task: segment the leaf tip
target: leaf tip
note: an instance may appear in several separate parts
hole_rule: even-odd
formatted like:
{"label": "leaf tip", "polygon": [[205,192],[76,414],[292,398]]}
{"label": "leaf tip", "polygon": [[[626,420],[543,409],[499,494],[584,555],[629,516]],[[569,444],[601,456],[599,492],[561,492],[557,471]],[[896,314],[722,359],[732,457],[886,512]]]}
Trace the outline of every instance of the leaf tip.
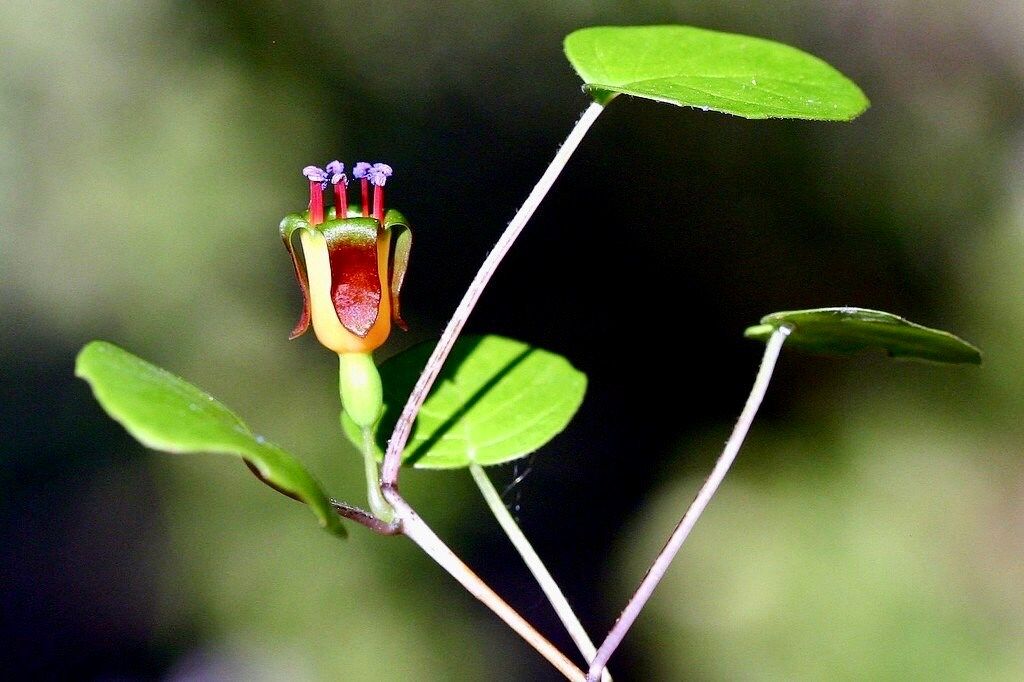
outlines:
{"label": "leaf tip", "polygon": [[852,108],[844,118],[840,119],[841,122],[849,122],[859,117],[867,111],[871,106],[871,101],[857,84],[851,80],[847,79],[851,88],[856,92],[858,101],[855,107]]}
{"label": "leaf tip", "polygon": [[88,381],[89,377],[88,372],[88,364],[91,357],[99,353],[106,352],[107,348],[113,345],[108,342],[100,340],[92,340],[83,346],[76,356],[75,361],[74,373],[76,377],[84,379]]}
{"label": "leaf tip", "polygon": [[763,340],[769,337],[774,330],[774,326],[767,324],[758,324],[747,328],[743,333],[745,338],[756,340]]}

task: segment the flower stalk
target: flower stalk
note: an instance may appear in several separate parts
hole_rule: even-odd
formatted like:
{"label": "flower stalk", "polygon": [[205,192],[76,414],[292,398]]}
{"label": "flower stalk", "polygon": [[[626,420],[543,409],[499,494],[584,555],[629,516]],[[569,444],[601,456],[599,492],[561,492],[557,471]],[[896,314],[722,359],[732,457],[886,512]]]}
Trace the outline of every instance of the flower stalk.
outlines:
{"label": "flower stalk", "polygon": [[[348,178],[343,164],[335,159],[324,167],[308,166],[302,170],[310,185],[309,211],[288,215],[280,225],[282,240],[291,257],[303,299],[303,311],[290,337],[295,339],[312,327],[319,342],[339,355],[339,390],[343,412],[358,426],[363,435],[362,449],[370,509],[383,522],[391,521],[394,512],[382,494],[372,430],[381,415],[383,394],[380,376],[371,353],[389,337],[392,322],[405,330],[406,326],[400,315],[399,297],[410,253],[412,235],[403,216],[395,210],[384,211],[384,185],[394,172],[388,164],[359,162],[352,172],[363,184],[361,215],[350,216],[347,198]],[[333,186],[334,208],[328,211],[324,204],[324,191],[329,184]],[[374,185],[372,218],[370,212],[368,185]],[[300,245],[297,249],[292,238],[298,233]]]}

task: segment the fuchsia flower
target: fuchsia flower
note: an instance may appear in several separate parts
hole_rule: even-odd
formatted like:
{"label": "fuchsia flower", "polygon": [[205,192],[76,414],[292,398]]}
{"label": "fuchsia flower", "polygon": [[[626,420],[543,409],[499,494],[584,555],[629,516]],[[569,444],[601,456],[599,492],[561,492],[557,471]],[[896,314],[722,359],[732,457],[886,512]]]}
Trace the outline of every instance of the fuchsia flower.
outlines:
{"label": "fuchsia flower", "polygon": [[[387,164],[356,163],[352,175],[362,183],[362,209],[349,208],[347,201],[348,178],[340,161],[333,161],[324,168],[307,165],[302,174],[309,180],[310,202],[308,212],[287,215],[280,224],[281,237],[291,257],[303,297],[303,311],[290,336],[292,340],[306,332],[311,324],[318,339],[324,346],[338,353],[369,353],[384,343],[390,333],[392,320],[405,331],[406,326],[400,315],[399,295],[407,267],[412,239],[410,229],[403,215],[394,209],[384,210],[384,185],[393,172]],[[329,184],[333,186],[334,206],[325,212],[323,192]],[[300,238],[302,259],[292,241],[296,232]],[[373,185],[372,212],[369,185]]]}

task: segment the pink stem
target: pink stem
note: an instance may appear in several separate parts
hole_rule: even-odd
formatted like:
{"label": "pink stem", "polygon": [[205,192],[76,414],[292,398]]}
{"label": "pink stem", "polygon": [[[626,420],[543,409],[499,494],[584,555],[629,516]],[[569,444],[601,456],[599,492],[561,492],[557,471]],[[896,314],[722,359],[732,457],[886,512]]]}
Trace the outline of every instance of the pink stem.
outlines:
{"label": "pink stem", "polygon": [[733,431],[711,473],[686,511],[667,542],[657,557],[598,650],[591,662],[586,682],[598,682],[606,664],[623,640],[661,580],[699,518],[724,479],[738,452],[752,424],[766,392],[784,341],[792,329],[784,326],[775,330],[767,343],[762,362],[747,400]]}
{"label": "pink stem", "polygon": [[319,181],[310,181],[310,201],[309,205],[310,217],[310,225],[318,225],[324,222],[324,217],[323,186]]}
{"label": "pink stem", "polygon": [[375,218],[383,224],[384,219],[383,204],[383,187],[379,185],[374,186],[373,203],[373,214]]}
{"label": "pink stem", "polygon": [[334,184],[334,189],[336,213],[336,219],[343,219],[347,217],[348,208],[347,203],[347,186],[343,183]]}

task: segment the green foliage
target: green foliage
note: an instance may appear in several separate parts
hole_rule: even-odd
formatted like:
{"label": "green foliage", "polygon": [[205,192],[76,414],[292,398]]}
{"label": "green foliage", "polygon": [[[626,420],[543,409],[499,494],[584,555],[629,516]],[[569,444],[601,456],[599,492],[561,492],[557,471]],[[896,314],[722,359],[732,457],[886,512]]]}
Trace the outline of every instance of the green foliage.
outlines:
{"label": "green foliage", "polygon": [[778,327],[789,326],[792,330],[786,341],[786,346],[793,346],[814,352],[848,355],[871,347],[883,350],[890,356],[922,359],[940,362],[981,364],[981,354],[979,349],[950,333],[918,325],[890,313],[860,308],[838,307],[773,313],[762,318],[760,325],[750,327],[743,333],[747,338],[767,340]]}
{"label": "green foliage", "polygon": [[323,527],[342,536],[345,532],[327,497],[317,482],[294,457],[255,434],[229,409],[209,395],[174,375],[110,343],[96,340],[86,345],[76,359],[76,375],[90,383],[96,398],[105,411],[146,447],[173,453],[190,453],[203,452],[232,455],[242,458],[257,476],[274,489],[309,505]]}
{"label": "green foliage", "polygon": [[[471,464],[494,465],[520,458],[540,448],[564,429],[581,404],[586,388],[586,376],[575,368],[562,356],[504,337],[490,335],[463,337],[457,342],[434,387],[424,404],[402,459],[418,468],[442,469],[467,467]],[[398,417],[434,346],[432,341],[416,346],[390,359],[379,368],[383,379],[385,412],[375,431],[377,446],[382,451]],[[341,418],[347,435],[357,445],[361,444],[360,430],[346,415]]]}
{"label": "green foliage", "polygon": [[754,119],[787,118],[848,121],[862,113],[869,105],[867,98],[855,84],[824,61],[790,46],[764,39],[685,26],[646,26],[642,27],[593,27],[572,32],[565,40],[566,55],[592,95],[602,105],[620,93],[673,104],[717,111]]}

